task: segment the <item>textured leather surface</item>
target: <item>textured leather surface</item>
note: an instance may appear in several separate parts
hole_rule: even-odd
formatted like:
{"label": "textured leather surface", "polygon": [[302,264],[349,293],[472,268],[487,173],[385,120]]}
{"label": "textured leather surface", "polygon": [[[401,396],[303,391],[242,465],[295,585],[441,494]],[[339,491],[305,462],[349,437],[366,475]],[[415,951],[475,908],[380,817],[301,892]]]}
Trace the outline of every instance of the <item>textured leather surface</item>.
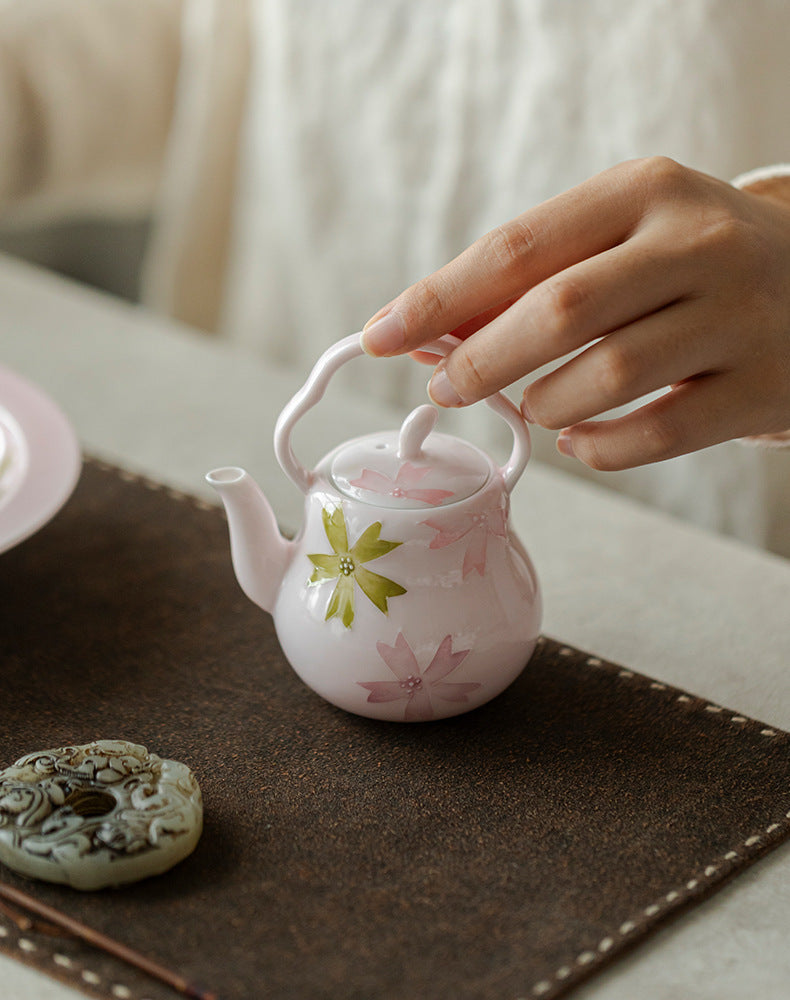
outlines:
{"label": "textured leather surface", "polygon": [[[231,1000],[295,998],[302,1000],[404,1000],[418,996],[474,1000],[558,996],[717,888],[787,836],[790,810],[790,736],[723,708],[546,638],[516,684],[485,708],[446,722],[410,725],[376,723],[335,710],[305,688],[283,660],[268,616],[246,601],[231,574],[225,519],[219,510],[90,461],[71,502],[42,532],[2,557],[0,768],[29,751],[104,738],[125,738],[190,765],[204,789],[205,832],[194,854],[169,873],[128,888],[85,894],[0,872],[1,878]],[[68,938],[19,927],[0,911],[0,948],[98,997],[163,1000],[176,994],[120,962]]]}

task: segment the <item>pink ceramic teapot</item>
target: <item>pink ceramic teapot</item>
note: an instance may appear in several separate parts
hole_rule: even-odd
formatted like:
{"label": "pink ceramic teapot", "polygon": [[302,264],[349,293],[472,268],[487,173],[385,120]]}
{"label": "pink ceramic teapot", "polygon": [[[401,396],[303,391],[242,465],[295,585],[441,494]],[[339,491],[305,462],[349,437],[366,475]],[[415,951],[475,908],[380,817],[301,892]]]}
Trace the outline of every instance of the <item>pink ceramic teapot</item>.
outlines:
{"label": "pink ceramic teapot", "polygon": [[[514,435],[513,451],[504,467],[497,466],[483,451],[459,439],[433,430],[438,414],[431,404],[415,408],[398,430],[370,434],[338,445],[309,472],[292,453],[291,434],[296,421],[320,399],[332,375],[344,363],[363,354],[359,332],[336,343],[321,356],[306,383],[282,411],[273,436],[279,465],[306,496],[304,525],[292,542],[281,535],[269,504],[248,473],[236,467],[215,469],[206,478],[222,497],[228,516],[234,569],[243,591],[272,616],[285,655],[302,680],[326,700],[348,711],[378,719],[404,722],[438,719],[469,711],[496,696],[518,676],[533,652],[540,628],[541,602],[538,579],[527,553],[509,526],[509,495],[530,458],[529,430],[515,406],[500,393],[485,402],[508,422]],[[445,355],[451,347],[448,337],[427,349]]]}

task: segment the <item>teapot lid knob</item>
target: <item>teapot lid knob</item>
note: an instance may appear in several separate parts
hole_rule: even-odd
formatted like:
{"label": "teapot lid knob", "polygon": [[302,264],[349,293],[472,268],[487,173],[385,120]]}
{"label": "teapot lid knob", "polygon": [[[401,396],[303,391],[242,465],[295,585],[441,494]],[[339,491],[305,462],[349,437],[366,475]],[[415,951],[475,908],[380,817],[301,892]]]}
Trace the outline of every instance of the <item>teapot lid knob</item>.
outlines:
{"label": "teapot lid knob", "polygon": [[402,425],[399,433],[397,456],[402,461],[417,461],[423,456],[422,445],[435,426],[438,418],[438,412],[436,408],[428,403],[418,407],[407,416]]}
{"label": "teapot lid knob", "polygon": [[425,403],[412,411],[398,430],[380,432],[354,439],[338,447],[333,453],[327,470],[330,481],[342,493],[350,498],[381,507],[419,510],[458,502],[472,496],[484,486],[496,468],[490,459],[472,444],[446,434],[432,433],[438,417],[437,408]]}

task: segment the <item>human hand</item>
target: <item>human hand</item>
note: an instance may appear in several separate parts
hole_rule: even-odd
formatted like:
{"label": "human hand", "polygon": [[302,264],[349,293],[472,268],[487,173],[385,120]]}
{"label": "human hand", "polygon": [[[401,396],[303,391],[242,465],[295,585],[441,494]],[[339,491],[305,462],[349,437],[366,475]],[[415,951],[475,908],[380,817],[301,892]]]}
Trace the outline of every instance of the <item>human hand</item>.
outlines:
{"label": "human hand", "polygon": [[[790,197],[745,192],[662,157],[623,163],[532,209],[481,238],[450,263],[400,294],[366,325],[362,346],[375,357],[410,353],[425,361],[418,349],[445,333],[464,340],[436,369],[428,389],[436,404],[459,407],[479,400],[551,362],[566,359],[552,371],[535,379],[523,392],[522,411],[526,419],[560,432],[557,448],[596,469],[617,470],[674,457],[736,437],[782,432],[790,428]],[[662,388],[669,391],[622,416],[600,420],[590,419]]]}

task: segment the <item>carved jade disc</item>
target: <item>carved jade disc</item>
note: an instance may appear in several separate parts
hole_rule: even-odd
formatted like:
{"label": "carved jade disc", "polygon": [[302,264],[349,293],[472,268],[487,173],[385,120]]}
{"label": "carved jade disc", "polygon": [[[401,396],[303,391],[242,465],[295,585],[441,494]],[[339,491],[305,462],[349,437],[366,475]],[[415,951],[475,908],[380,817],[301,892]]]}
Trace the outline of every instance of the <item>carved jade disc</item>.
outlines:
{"label": "carved jade disc", "polygon": [[0,773],[0,861],[20,874],[85,890],[125,884],[166,871],[193,851],[202,832],[202,797],[195,777],[186,765],[149,753],[145,747],[121,740],[101,740],[89,744],[36,752],[26,755]]}

